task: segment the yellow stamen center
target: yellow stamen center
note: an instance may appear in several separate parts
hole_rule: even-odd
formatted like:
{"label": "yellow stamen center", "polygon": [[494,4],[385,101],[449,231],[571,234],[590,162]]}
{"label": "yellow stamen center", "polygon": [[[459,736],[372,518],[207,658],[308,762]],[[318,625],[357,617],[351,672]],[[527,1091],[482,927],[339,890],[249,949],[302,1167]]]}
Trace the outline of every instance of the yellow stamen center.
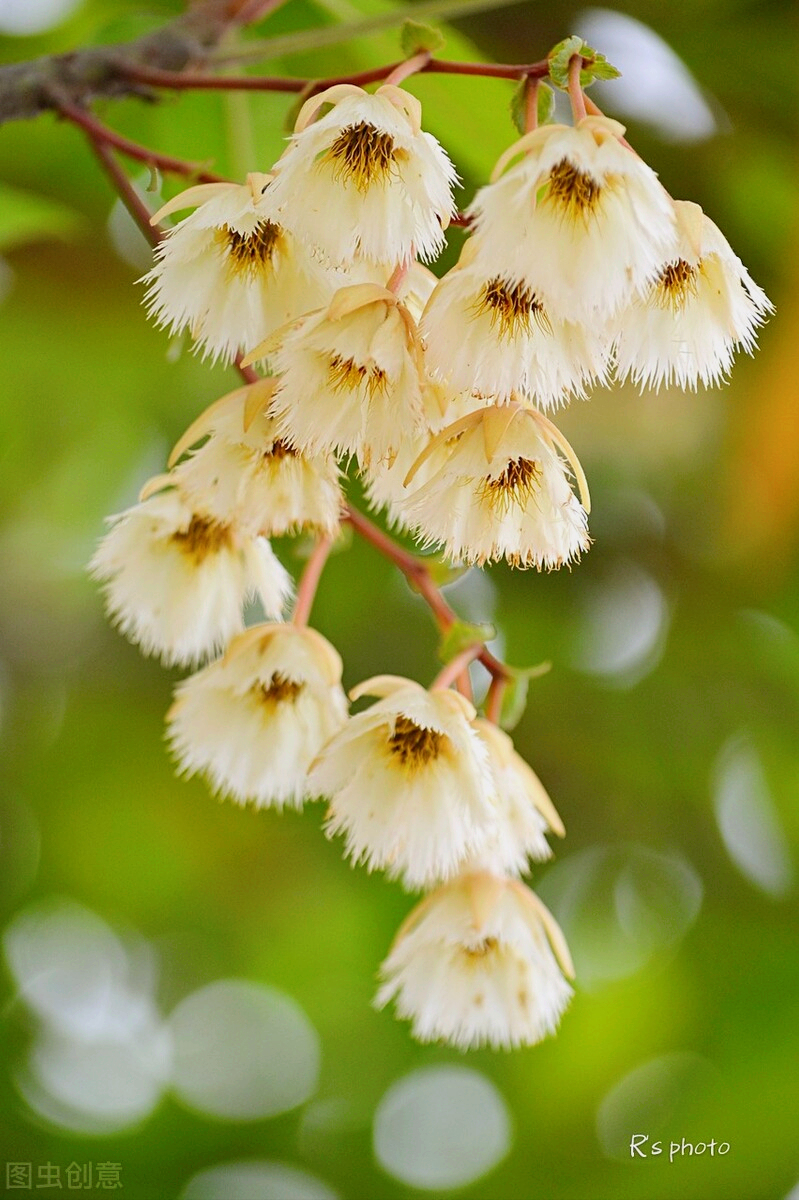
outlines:
{"label": "yellow stamen center", "polygon": [[552,203],[561,208],[563,215],[571,219],[586,218],[592,214],[599,204],[602,188],[592,176],[581,171],[568,160],[564,158],[551,171],[548,184],[547,197]]}
{"label": "yellow stamen center", "polygon": [[364,384],[370,397],[379,391],[384,391],[387,383],[386,373],[375,365],[366,366],[356,363],[354,359],[344,359],[337,355],[332,355],[329,360],[328,373],[329,384],[333,391],[345,390],[354,391]]}
{"label": "yellow stamen center", "polygon": [[656,283],[653,294],[653,300],[660,307],[677,310],[684,306],[690,295],[696,294],[696,279],[699,268],[692,265],[683,259],[679,259],[665,266]]}
{"label": "yellow stamen center", "polygon": [[396,720],[393,733],[389,736],[388,745],[390,754],[402,766],[411,769],[425,765],[438,757],[445,739],[443,734],[435,730],[417,725],[414,721],[401,714]]}
{"label": "yellow stamen center", "polygon": [[186,529],[172,534],[170,541],[187,557],[193,561],[194,565],[199,565],[205,558],[231,546],[232,540],[230,527],[219,523],[210,518],[200,516],[195,514]]}
{"label": "yellow stamen center", "polygon": [[251,279],[270,267],[277,246],[283,235],[281,227],[268,219],[259,223],[251,234],[243,234],[226,225],[217,231],[216,238],[227,251],[227,266],[233,276],[244,275]]}
{"label": "yellow stamen center", "polygon": [[484,937],[480,942],[473,945],[463,947],[465,954],[470,958],[483,958],[498,947],[498,941],[494,936]]}
{"label": "yellow stamen center", "polygon": [[401,152],[396,149],[391,135],[367,122],[359,122],[343,129],[322,159],[332,162],[334,167],[334,177],[344,177],[352,182],[359,191],[364,192],[376,181],[386,178],[390,173]]}
{"label": "yellow stamen center", "polygon": [[498,276],[488,281],[482,290],[474,307],[477,314],[489,312],[492,326],[498,326],[499,338],[511,338],[519,331],[530,335],[534,323],[544,332],[551,332],[549,320],[543,305],[534,292],[520,283],[512,284]]}
{"label": "yellow stamen center", "polygon": [[276,439],[269,450],[264,451],[264,458],[270,461],[281,461],[287,457],[295,458],[299,456],[299,449],[280,439]]}

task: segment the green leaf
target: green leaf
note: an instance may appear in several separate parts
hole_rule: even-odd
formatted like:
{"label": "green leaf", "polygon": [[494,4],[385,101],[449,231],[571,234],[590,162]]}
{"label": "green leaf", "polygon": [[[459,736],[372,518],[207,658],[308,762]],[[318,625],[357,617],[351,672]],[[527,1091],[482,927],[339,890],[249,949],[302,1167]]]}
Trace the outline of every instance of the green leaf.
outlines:
{"label": "green leaf", "polygon": [[484,644],[496,637],[496,629],[488,623],[473,624],[457,620],[443,636],[439,645],[438,654],[442,662],[448,663],[463,651],[476,644]]}
{"label": "green leaf", "polygon": [[597,79],[610,79],[618,77],[620,73],[606,58],[578,36],[574,35],[557,44],[548,55],[550,79],[554,85],[566,91],[568,86],[569,63],[574,56],[580,54],[585,61],[580,74],[580,83],[584,89]]}
{"label": "green leaf", "polygon": [[465,564],[454,566],[441,559],[430,556],[423,556],[417,560],[424,565],[433,582],[441,588],[457,581],[469,572],[472,568]]}
{"label": "green leaf", "polygon": [[444,36],[438,29],[408,18],[404,23],[400,32],[400,45],[404,58],[410,58],[421,52],[436,53],[444,44]]}
{"label": "green leaf", "polygon": [[0,249],[7,250],[18,246],[48,239],[68,240],[76,235],[84,224],[82,216],[66,206],[47,197],[2,183],[0,187]]}
{"label": "green leaf", "polygon": [[[511,117],[518,132],[523,135],[527,132],[526,125],[526,110],[528,82],[526,79],[521,81],[514,90],[511,101]],[[538,86],[537,103],[537,125],[541,126],[549,123],[553,116],[555,105],[555,98],[554,91],[544,83],[540,82]]]}

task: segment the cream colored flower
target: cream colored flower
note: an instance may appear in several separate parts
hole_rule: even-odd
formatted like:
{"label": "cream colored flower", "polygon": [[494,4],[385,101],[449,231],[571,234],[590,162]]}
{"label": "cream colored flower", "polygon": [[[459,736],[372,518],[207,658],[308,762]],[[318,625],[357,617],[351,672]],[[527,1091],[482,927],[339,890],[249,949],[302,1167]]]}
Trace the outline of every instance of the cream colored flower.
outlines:
{"label": "cream colored flower", "polygon": [[488,750],[498,803],[495,833],[479,856],[480,865],[498,874],[525,874],[531,862],[543,861],[551,857],[551,850],[545,835],[551,832],[562,838],[565,834],[563,824],[540,780],[515,750],[511,738],[490,721],[478,717],[473,724]]}
{"label": "cream colored flower", "polygon": [[275,421],[268,412],[277,380],[269,378],[244,387],[218,400],[191,425],[174,449],[169,465],[175,464],[190,447],[206,440],[172,471],[184,491],[216,519],[232,522],[248,531],[270,537],[306,531],[334,534],[338,529],[342,502],[338,469],[330,455],[307,456],[279,438]]}
{"label": "cream colored flower", "polygon": [[307,771],[318,750],[346,721],[347,701],[341,687],[342,662],[334,648],[314,629],[287,624],[264,624],[251,627],[232,641],[223,657],[180,684],[168,718],[168,739],[185,775],[204,774],[216,791],[241,803],[252,803],[257,807],[301,807],[305,796]]}
{"label": "cream colored flower", "polygon": [[520,395],[533,398],[540,409],[567,403],[572,396],[583,398],[592,383],[605,383],[611,342],[601,323],[583,325],[557,318],[548,311],[544,298],[525,283],[497,272],[486,263],[478,237],[467,240],[458,265],[442,278],[428,302],[420,327],[425,344],[427,368],[456,391],[473,390],[501,401]]}
{"label": "cream colored flower", "polygon": [[[513,566],[553,569],[579,556],[590,545],[587,529],[588,496],[584,476],[571,448],[551,423],[537,411],[513,404],[479,409],[439,432],[415,465],[407,482],[411,486],[419,469],[435,454],[436,470],[419,488],[409,486],[407,499],[399,504],[406,520],[428,544],[441,544],[449,558],[478,565],[504,558]],[[565,453],[578,479],[586,507],[573,494],[561,453]]]}
{"label": "cream colored flower", "polygon": [[486,748],[470,725],[475,710],[463,697],[451,690],[427,691],[414,681],[388,676],[367,681],[351,693],[353,700],[367,694],[382,697],[367,710],[352,717],[322,751],[311,772],[308,787],[316,794],[331,797],[326,831],[345,834],[347,855],[356,863],[365,862],[369,870],[385,869],[391,878],[401,878],[408,889],[424,888],[455,873],[463,859],[486,844],[495,818],[495,804]]}
{"label": "cream colored flower", "polygon": [[339,290],[327,308],[306,317],[286,336],[272,363],[281,380],[272,406],[280,438],[310,455],[334,451],[343,455],[356,454],[361,467],[395,458],[403,441],[424,424],[421,395],[422,361],[416,326],[409,313],[392,292],[373,284],[361,284]]}
{"label": "cream colored flower", "polygon": [[486,1045],[508,1049],[537,1043],[554,1032],[573,992],[566,980],[574,974],[569,952],[558,924],[534,893],[516,880],[504,879],[482,872],[461,876],[423,899],[403,925],[380,972],[384,982],[375,1000],[380,1008],[395,998],[398,1017],[412,1020],[412,1034],[421,1041],[444,1041],[464,1050]]}
{"label": "cream colored flower", "polygon": [[166,233],[156,250],[156,265],[142,280],[148,284],[146,301],[150,315],[173,335],[187,328],[205,357],[228,360],[264,339],[272,330],[326,301],[343,277],[325,270],[279,221],[269,191],[270,175],[251,174],[244,185],[216,183],[189,188],[164,206],[153,218],[154,222],[178,210],[196,205],[195,211]]}
{"label": "cream colored flower", "polygon": [[676,201],[677,236],[646,295],[638,298],[619,315],[616,339],[617,373],[621,381],[629,377],[642,387],[673,383],[682,388],[695,388],[700,381],[706,386],[722,383],[730,371],[737,348],[752,353],[756,343],[756,332],[773,308],[765,294],[756,284],[714,223],[694,203]]}
{"label": "cream colored flower", "polygon": [[625,128],[609,118],[589,116],[573,127],[550,123],[524,136],[499,159],[490,184],[478,192],[469,211],[480,240],[479,266],[491,276],[520,285],[543,303],[550,318],[592,324],[606,320],[631,300],[656,274],[674,235],[673,204],[652,170],[620,141]]}
{"label": "cream colored flower", "polygon": [[246,601],[259,597],[268,616],[279,617],[291,592],[291,580],[264,538],[256,537],[197,508],[167,475],[150,482],[140,503],[111,519],[112,527],[99,544],[91,563],[92,576],[104,582],[107,611],[120,630],[148,654],[157,654],[167,663],[191,665],[214,653],[243,628],[242,610]]}
{"label": "cream colored flower", "polygon": [[[298,237],[321,250],[332,262],[347,264],[359,255],[374,262],[396,264],[417,255],[426,260],[435,257],[444,245],[444,230],[454,214],[452,190],[457,178],[453,165],[435,138],[421,130],[421,105],[412,95],[393,85],[383,85],[372,95],[352,85],[339,85],[312,97],[300,111],[292,144],[275,166],[274,199],[279,208],[281,221]],[[319,120],[312,120],[325,103],[334,107]]]}

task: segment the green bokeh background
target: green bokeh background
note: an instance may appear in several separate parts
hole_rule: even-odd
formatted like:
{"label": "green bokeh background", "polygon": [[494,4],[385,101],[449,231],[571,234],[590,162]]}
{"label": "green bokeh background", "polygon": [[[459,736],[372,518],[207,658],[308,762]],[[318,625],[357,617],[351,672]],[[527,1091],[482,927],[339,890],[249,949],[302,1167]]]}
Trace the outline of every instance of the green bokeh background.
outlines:
{"label": "green bokeh background", "polygon": [[[248,1158],[289,1162],[322,1178],[345,1200],[422,1195],[383,1171],[372,1154],[372,1117],[387,1088],[416,1067],[463,1063],[492,1079],[512,1114],[513,1140],[506,1159],[459,1194],[498,1200],[782,1200],[799,1181],[799,924],[793,868],[797,849],[799,765],[799,425],[795,361],[799,314],[792,277],[796,258],[795,101],[786,4],[639,0],[621,8],[661,34],[713,98],[725,131],[707,140],[676,145],[631,120],[628,136],[673,194],[701,202],[777,305],[755,360],[740,361],[728,389],[699,394],[600,392],[561,420],[591,479],[593,548],[577,568],[546,576],[493,569],[488,584],[466,579],[449,596],[470,618],[496,621],[510,662],[554,664],[531,688],[528,709],[514,736],[562,812],[569,836],[533,881],[563,922],[578,964],[577,994],[556,1038],[522,1053],[469,1053],[414,1044],[404,1026],[370,1007],[376,969],[411,901],[397,886],[349,868],[319,830],[320,808],[279,817],[215,803],[201,783],[176,780],[161,735],[174,678],[111,631],[85,567],[105,515],[127,505],[195,414],[236,383],[232,372],[171,353],[165,337],[147,324],[134,281],[148,261],[141,235],[117,219],[126,259],[108,232],[113,198],[80,133],[50,116],[0,129],[0,246],[9,267],[2,317],[0,673],[3,796],[0,814],[0,897],[4,929],[21,911],[57,895],[87,906],[118,930],[135,930],[156,948],[161,1011],[213,979],[237,978],[285,990],[303,1007],[322,1038],[322,1067],[315,1112],[344,1111],[337,1124],[297,1110],[269,1121],[226,1123],[189,1111],[169,1095],[136,1127],[101,1138],[61,1130],[28,1108],[15,1085],[36,1025],[4,974],[3,1161],[121,1161],[126,1197],[177,1197],[191,1175],[210,1165]],[[313,621],[343,654],[346,686],[377,672],[406,673],[427,683],[436,671],[436,632],[422,603],[370,548],[358,543],[329,560]],[[129,101],[97,106],[109,123],[135,139],[226,172],[266,168],[282,148],[285,98],[185,95],[152,105]],[[426,124],[452,152],[469,197],[511,137],[505,82],[425,77],[409,84],[425,103]],[[444,55],[533,61],[573,28],[579,8],[528,2],[453,21]],[[43,36],[2,40],[5,61],[137,35],[181,9],[163,0],[87,0],[67,22]],[[318,76],[358,69],[398,57],[395,30],[270,62],[268,71]],[[259,32],[279,34],[401,10],[386,0],[289,1]],[[748,781],[738,832],[756,862],[747,877],[728,852],[713,802],[731,760]],[[627,672],[596,665],[603,646],[639,619],[647,597],[667,618]],[[731,1143],[726,1157],[630,1160],[623,1133]],[[642,1084],[609,1145],[602,1102],[631,1072],[653,1062],[669,1086]],[[288,542],[279,549],[292,572],[302,561]]]}

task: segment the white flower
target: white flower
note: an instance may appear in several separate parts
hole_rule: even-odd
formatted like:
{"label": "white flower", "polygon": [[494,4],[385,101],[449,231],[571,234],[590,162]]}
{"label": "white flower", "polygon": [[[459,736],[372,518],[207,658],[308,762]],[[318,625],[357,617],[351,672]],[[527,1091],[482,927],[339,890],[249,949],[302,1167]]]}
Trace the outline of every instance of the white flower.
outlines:
{"label": "white flower", "polygon": [[572,395],[583,398],[589,385],[606,380],[610,341],[599,322],[595,327],[562,320],[549,312],[543,297],[526,284],[493,270],[479,253],[479,238],[467,240],[458,265],[442,278],[428,302],[420,327],[425,344],[427,365],[432,374],[448,382],[455,391],[470,389],[504,402],[518,393],[534,398],[542,409],[567,402]]}
{"label": "white flower", "polygon": [[155,215],[153,221],[187,206],[198,205],[194,212],[165,234],[156,251],[156,265],[142,280],[148,284],[146,301],[150,315],[173,335],[186,328],[206,356],[228,360],[265,338],[272,330],[327,300],[342,279],[315,262],[308,250],[279,223],[269,192],[269,175],[251,173],[245,185],[214,183],[191,188],[174,198]]}
{"label": "white flower", "polygon": [[488,844],[478,856],[480,864],[497,873],[508,874],[522,874],[526,872],[530,861],[543,861],[551,857],[551,850],[545,836],[548,831],[564,837],[565,830],[559,816],[538,777],[514,749],[512,739],[492,722],[479,717],[473,724],[488,749],[498,803],[496,828]]}
{"label": "white flower", "polygon": [[[444,245],[444,232],[455,211],[451,192],[457,177],[453,165],[435,138],[420,130],[421,106],[412,95],[393,85],[383,85],[372,95],[352,85],[339,85],[312,97],[301,110],[292,143],[274,168],[276,176],[272,190],[282,221],[296,236],[321,249],[333,263],[348,263],[358,255],[375,262],[396,264],[417,254],[427,260],[436,256]],[[333,109],[316,122],[312,120],[323,104],[334,104]]]}
{"label": "white flower", "polygon": [[328,456],[309,457],[279,439],[275,421],[267,412],[277,381],[265,378],[221,398],[191,425],[172,452],[170,466],[204,437],[204,443],[174,469],[173,473],[187,494],[203,506],[204,510],[218,519],[231,522],[248,531],[270,537],[305,531],[333,534],[338,530],[342,499],[335,462]]}
{"label": "white flower", "polygon": [[413,318],[392,292],[370,283],[340,289],[326,309],[308,316],[287,336],[273,363],[281,378],[272,409],[281,438],[311,455],[334,451],[343,455],[356,454],[362,467],[393,458],[406,438],[423,422],[421,394],[421,348]]}
{"label": "white flower", "polygon": [[380,972],[384,982],[375,1000],[380,1008],[396,997],[397,1016],[412,1020],[412,1034],[421,1041],[444,1041],[464,1050],[485,1045],[508,1048],[534,1044],[555,1030],[573,992],[563,975],[573,978],[573,966],[560,927],[535,894],[518,881],[499,878],[483,872],[461,876],[424,899],[406,919]]}
{"label": "white flower", "polygon": [[[481,242],[479,261],[485,271],[531,290],[545,306],[549,316],[592,324],[611,316],[654,277],[674,236],[673,204],[652,170],[619,140],[625,128],[609,118],[589,116],[574,127],[552,124],[527,134],[499,159],[491,183],[478,192],[469,210]],[[506,166],[521,154],[521,159],[504,172]]]}
{"label": "white flower", "polygon": [[185,775],[203,773],[216,791],[241,803],[251,802],[257,807],[300,807],[306,794],[307,769],[324,742],[346,721],[347,703],[341,685],[342,661],[333,647],[314,629],[287,624],[264,624],[251,627],[232,641],[224,656],[180,684],[167,719],[169,741]]}
{"label": "white flower", "polygon": [[[551,423],[538,412],[514,404],[482,408],[440,431],[414,466],[411,476],[434,454],[438,468],[417,490],[409,486],[407,499],[399,505],[409,524],[430,544],[442,544],[448,557],[478,566],[504,557],[512,566],[553,569],[574,558],[590,545],[587,529],[588,496],[584,476],[571,448]],[[577,500],[568,481],[567,469],[557,450],[563,450],[577,475],[586,508]]]}
{"label": "white flower", "polygon": [[451,690],[428,691],[410,680],[388,676],[369,680],[351,693],[353,699],[369,693],[383,698],[351,719],[322,751],[310,774],[309,787],[314,793],[331,797],[327,828],[329,835],[345,833],[347,853],[355,863],[365,861],[369,870],[385,869],[392,878],[400,877],[408,889],[424,888],[455,873],[466,856],[484,846],[493,825],[495,807],[486,749],[470,725],[475,710],[463,697]]}
{"label": "white flower", "polygon": [[619,315],[616,348],[618,377],[623,380],[630,376],[641,387],[675,383],[682,388],[695,388],[700,380],[706,387],[723,381],[731,369],[735,352],[739,347],[751,354],[756,344],[756,331],[773,307],[718,229],[694,203],[678,201],[674,203],[677,217],[677,235],[650,290]]}
{"label": "white flower", "polygon": [[[242,610],[245,603],[258,595],[268,616],[279,617],[291,592],[291,579],[274,555],[268,542],[218,520],[191,503],[168,475],[154,479],[144,490],[142,502],[110,519],[113,525],[99,545],[90,565],[93,576],[105,583],[107,611],[120,630],[149,654],[158,654],[167,663],[190,665],[217,651],[243,627]],[[169,488],[153,495],[154,488]]]}

